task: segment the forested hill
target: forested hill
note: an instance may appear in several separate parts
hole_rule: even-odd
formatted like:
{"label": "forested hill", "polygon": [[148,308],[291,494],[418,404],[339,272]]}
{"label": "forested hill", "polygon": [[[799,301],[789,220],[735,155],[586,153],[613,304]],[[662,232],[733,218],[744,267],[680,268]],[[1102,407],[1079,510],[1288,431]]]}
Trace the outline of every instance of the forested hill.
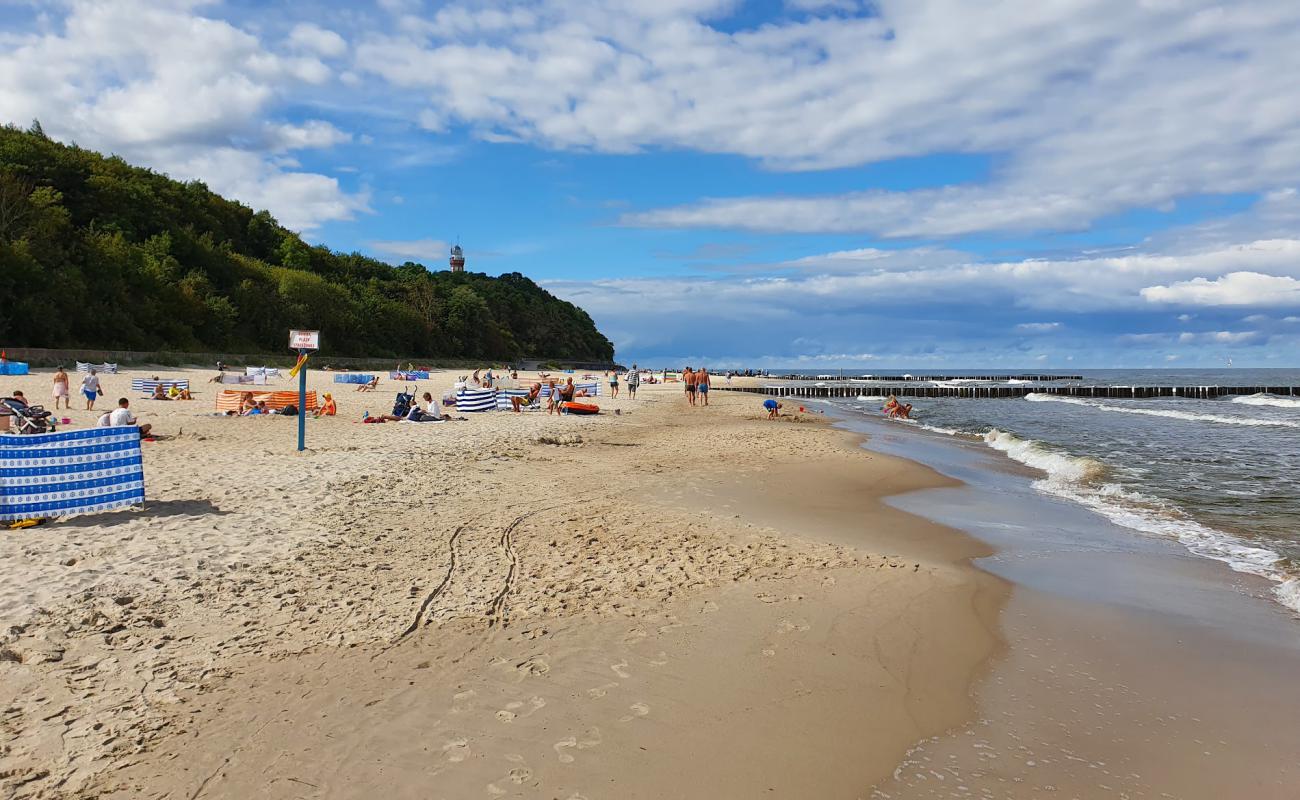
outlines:
{"label": "forested hill", "polygon": [[525,357],[589,360],[612,360],[613,348],[582,309],[554,297],[516,271],[496,278],[476,273],[430,272],[415,262],[395,267],[357,253],[347,254],[308,244],[269,215],[213,194],[202,182],[180,182],[110,157],[50,140],[35,125],[32,131],[0,126],[0,344],[7,346],[268,353],[284,351],[290,328],[321,329],[323,353],[345,356],[401,356],[508,360]]}

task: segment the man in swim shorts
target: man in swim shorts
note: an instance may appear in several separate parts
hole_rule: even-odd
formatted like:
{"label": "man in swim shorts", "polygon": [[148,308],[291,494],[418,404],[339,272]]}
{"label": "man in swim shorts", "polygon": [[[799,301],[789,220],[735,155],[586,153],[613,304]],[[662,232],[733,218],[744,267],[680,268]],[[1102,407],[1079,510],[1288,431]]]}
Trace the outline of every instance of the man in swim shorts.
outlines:
{"label": "man in swim shorts", "polygon": [[706,367],[696,373],[696,378],[697,396],[704,406],[708,406],[708,394],[710,387],[709,374]]}
{"label": "man in swim shorts", "polygon": [[694,406],[696,403],[696,376],[691,367],[687,366],[683,371],[682,378],[684,385],[685,394],[690,405]]}
{"label": "man in swim shorts", "polygon": [[640,380],[640,375],[638,366],[634,363],[626,376],[627,388],[629,399],[635,399],[636,392],[639,386]]}
{"label": "man in swim shorts", "polygon": [[96,370],[92,368],[82,380],[81,389],[83,394],[86,399],[86,410],[93,410],[95,401],[100,393],[100,379],[97,374]]}

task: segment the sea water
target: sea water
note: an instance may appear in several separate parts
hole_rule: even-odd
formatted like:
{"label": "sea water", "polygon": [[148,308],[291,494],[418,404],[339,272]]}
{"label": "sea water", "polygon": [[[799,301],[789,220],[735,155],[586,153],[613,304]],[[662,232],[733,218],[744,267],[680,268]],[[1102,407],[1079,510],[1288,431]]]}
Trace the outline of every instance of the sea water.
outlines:
{"label": "sea water", "polygon": [[[914,405],[911,427],[923,435],[955,436],[979,442],[1041,473],[1035,489],[1085,506],[1135,534],[1175,540],[1192,553],[1273,581],[1276,600],[1300,612],[1300,396],[1256,394],[1208,400],[1169,398],[1136,400],[1079,398],[1033,393],[1022,399],[903,398]],[[1052,385],[1300,386],[1300,370],[1231,370],[1211,371],[1082,371],[1083,380]],[[834,399],[835,406],[858,414],[879,416],[880,397]]]}

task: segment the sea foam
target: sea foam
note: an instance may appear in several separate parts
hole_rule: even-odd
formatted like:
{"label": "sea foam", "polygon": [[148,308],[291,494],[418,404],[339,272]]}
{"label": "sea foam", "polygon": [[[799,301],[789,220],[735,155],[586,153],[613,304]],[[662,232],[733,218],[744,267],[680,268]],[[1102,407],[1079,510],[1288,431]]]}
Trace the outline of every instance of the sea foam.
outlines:
{"label": "sea foam", "polygon": [[1266,419],[1251,417],[1233,417],[1182,411],[1173,409],[1153,409],[1114,405],[1095,400],[1041,393],[1029,393],[1024,399],[1034,402],[1059,402],[1088,407],[1101,411],[1159,417],[1189,421],[1257,427],[1277,427],[1300,428],[1300,422],[1289,420]]}
{"label": "sea foam", "polygon": [[1267,406],[1285,408],[1300,408],[1300,398],[1294,397],[1286,397],[1262,393],[1245,396],[1232,397],[1232,403],[1254,406]]}
{"label": "sea foam", "polygon": [[1300,579],[1287,573],[1280,565],[1283,559],[1275,551],[1252,545],[1231,534],[1208,527],[1189,518],[1178,509],[1160,500],[1106,481],[1106,467],[1098,461],[1061,452],[1035,440],[1023,439],[995,428],[984,435],[985,443],[1018,462],[1043,471],[1047,476],[1033,485],[1039,490],[1085,506],[1116,524],[1144,534],[1177,540],[1192,554],[1226,563],[1231,569],[1275,581],[1274,594],[1278,601],[1293,611],[1300,612]]}

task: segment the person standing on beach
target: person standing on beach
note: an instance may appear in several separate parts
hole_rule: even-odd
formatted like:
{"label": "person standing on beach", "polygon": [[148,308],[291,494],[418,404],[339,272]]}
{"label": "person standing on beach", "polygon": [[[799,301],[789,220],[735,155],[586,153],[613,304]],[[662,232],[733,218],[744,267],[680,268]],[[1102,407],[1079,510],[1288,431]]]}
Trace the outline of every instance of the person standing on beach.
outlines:
{"label": "person standing on beach", "polygon": [[640,381],[640,375],[638,366],[634,363],[626,376],[627,388],[629,399],[635,399],[636,394]]}
{"label": "person standing on beach", "polygon": [[58,370],[53,379],[53,395],[55,403],[55,410],[59,409],[60,400],[62,400],[65,410],[70,410],[69,381],[69,377],[61,365]]}
{"label": "person standing on beach", "polygon": [[689,404],[693,407],[696,403],[696,377],[694,372],[690,366],[684,368],[682,375],[682,380],[684,384],[684,390]]}
{"label": "person standing on beach", "polygon": [[619,389],[618,374],[616,369],[610,371],[609,376],[609,382],[611,394],[611,397],[617,398]]}
{"label": "person standing on beach", "polygon": [[86,410],[93,410],[95,401],[102,392],[100,385],[100,380],[95,369],[91,368],[88,373],[83,379],[81,385],[81,390],[86,399]]}
{"label": "person standing on beach", "polygon": [[710,387],[710,380],[707,368],[702,368],[696,375],[697,396],[704,406],[709,406],[708,395]]}

